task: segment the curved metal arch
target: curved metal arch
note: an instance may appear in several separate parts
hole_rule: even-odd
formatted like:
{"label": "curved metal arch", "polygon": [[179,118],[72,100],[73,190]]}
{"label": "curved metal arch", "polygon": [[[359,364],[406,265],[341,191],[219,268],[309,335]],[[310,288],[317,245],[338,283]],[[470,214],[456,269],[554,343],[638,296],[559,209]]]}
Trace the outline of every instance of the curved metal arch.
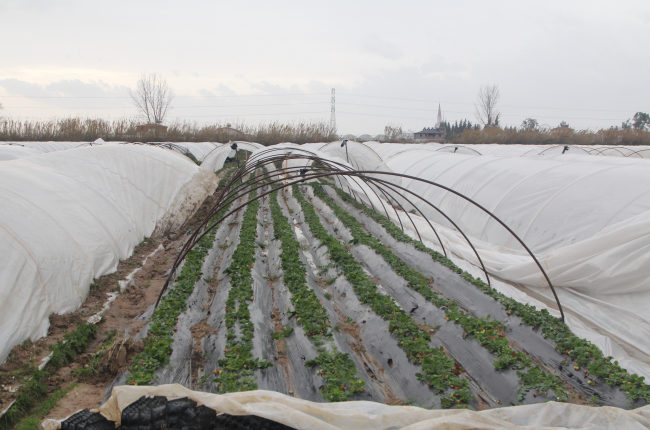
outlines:
{"label": "curved metal arch", "polygon": [[[278,189],[301,183],[309,179],[331,176],[359,176],[373,174],[381,174],[390,176],[403,177],[422,182],[444,189],[470,202],[493,218],[507,230],[524,248],[533,259],[542,273],[553,293],[561,315],[561,320],[564,321],[564,313],[555,290],[548,276],[539,262],[527,245],[506,225],[497,217],[481,205],[460,193],[443,185],[424,179],[402,174],[391,172],[363,171],[345,171],[339,170],[330,172],[305,175],[298,179],[262,193],[232,210],[210,226],[204,229],[203,233],[199,234],[199,229],[189,238],[175,262],[170,273],[174,273],[177,269],[180,262],[194,245],[204,236],[222,222],[227,217],[244,207],[249,203],[265,196]],[[269,183],[265,183],[257,187],[232,197],[231,202],[265,186],[274,184],[286,180],[281,178]],[[449,218],[443,214],[459,231],[466,239],[476,254],[483,267],[489,282],[489,276],[476,250],[462,230]],[[217,203],[211,212],[199,227],[205,227],[214,213],[224,206],[225,202],[221,204]],[[157,304],[168,286],[171,274],[161,291]],[[367,178],[372,181],[388,182],[378,178]],[[435,208],[432,204],[421,197],[416,195],[420,199]],[[416,194],[402,187],[396,186],[414,195]],[[223,195],[227,193],[229,189],[225,189]],[[260,167],[258,163],[256,167]]]}
{"label": "curved metal arch", "polygon": [[438,152],[451,147],[456,147],[454,148],[457,149],[452,152],[455,153],[458,148],[464,148],[474,152],[477,155],[483,155],[478,151],[474,149],[464,145],[448,145],[444,146],[435,150],[434,152]]}
{"label": "curved metal arch", "polygon": [[[383,159],[376,151],[367,145],[363,142],[351,141],[354,143],[361,145],[370,151],[380,160],[379,164],[382,164],[384,160]],[[328,146],[336,144],[339,144],[343,141],[334,141],[322,146],[317,150],[321,151]]]}
{"label": "curved metal arch", "polygon": [[[171,273],[175,271],[184,257],[195,245],[198,241],[221,221],[221,220],[209,227],[205,228],[210,219],[224,206],[228,205],[248,193],[239,193],[244,188],[249,187],[264,180],[266,176],[273,174],[277,174],[278,170],[268,173],[263,177],[253,182],[249,181],[242,184],[234,190],[229,190],[233,184],[243,177],[248,173],[259,166],[259,162],[254,165],[252,163],[246,167],[242,167],[229,182],[220,196],[212,210],[209,211],[204,220],[197,228],[188,239],[182,248],[174,263]],[[326,163],[331,163],[337,167],[350,168],[343,164],[330,160],[323,159],[319,157],[314,157],[294,156],[291,158],[303,159],[308,158]],[[275,162],[286,160],[285,154],[268,159],[264,166]],[[446,251],[438,234],[429,221],[427,221],[439,241],[446,257]],[[290,169],[279,169],[284,172],[299,172],[302,166],[298,166]],[[407,214],[420,238],[422,238],[415,224],[406,210],[402,210]],[[167,281],[157,301],[159,301],[168,285]],[[286,178],[281,178],[271,183],[286,181]],[[248,191],[249,192],[262,188],[264,184]],[[201,228],[204,228],[203,233],[199,235]],[[269,148],[266,152],[271,152],[273,148]],[[489,277],[485,271],[487,279],[489,284]],[[478,258],[480,262],[480,256],[476,254]],[[377,197],[382,204],[381,199]],[[369,202],[370,200],[366,192]],[[231,211],[226,217],[232,213]],[[364,192],[363,187],[360,187]],[[373,190],[375,194],[377,193]]]}
{"label": "curved metal arch", "polygon": [[571,148],[576,148],[584,151],[591,156],[590,152],[583,148],[579,146],[571,145],[555,145],[548,148],[544,149],[537,154],[538,156],[540,155],[544,155],[544,153],[553,149],[558,148],[562,148],[568,146],[570,151]]}
{"label": "curved metal arch", "polygon": [[[624,154],[619,150],[615,147],[603,147],[599,148],[594,148],[595,151],[599,151],[594,155],[602,155],[604,151],[612,149],[617,151],[618,152],[624,157],[625,157],[625,154]],[[603,156],[605,156],[604,154]]]}
{"label": "curved metal arch", "polygon": [[[650,158],[650,157],[644,157],[640,154],[647,151],[650,151],[650,148],[646,148],[646,149],[633,150],[633,153],[639,156],[639,158]],[[631,154],[627,156],[629,157],[633,154]]]}
{"label": "curved metal arch", "polygon": [[[446,250],[438,233],[431,223],[417,207],[410,200],[406,199],[420,214],[427,222],[438,240],[446,258],[447,256]],[[393,198],[393,199],[400,207],[409,219],[421,242],[422,241],[422,237],[415,223],[409,214],[399,201]],[[375,195],[382,206],[386,214],[386,217],[390,219],[388,212],[382,200],[364,178],[364,177],[359,178],[366,183],[370,189]],[[338,168],[353,170],[352,168],[332,160],[320,160],[321,163],[334,164]],[[363,187],[359,186],[368,199],[373,210],[375,210],[374,204]],[[397,210],[393,207],[400,223],[400,227],[404,233],[404,227]],[[296,150],[310,153],[318,157],[319,156],[312,151],[300,148],[295,148]],[[387,197],[387,201],[390,203],[391,199],[380,186],[378,188],[383,195]],[[356,197],[348,186],[349,194],[353,196],[356,202]],[[261,152],[260,154],[273,151],[270,147],[269,149]],[[343,189],[342,183],[339,179],[339,181]],[[303,159],[305,157],[299,157],[299,159]],[[353,177],[354,182],[358,184]]]}

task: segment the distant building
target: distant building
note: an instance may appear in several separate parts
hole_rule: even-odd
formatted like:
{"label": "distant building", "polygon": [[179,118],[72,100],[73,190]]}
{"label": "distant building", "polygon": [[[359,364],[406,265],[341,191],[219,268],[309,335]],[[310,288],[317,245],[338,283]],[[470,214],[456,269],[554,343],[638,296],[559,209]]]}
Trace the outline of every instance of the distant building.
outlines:
{"label": "distant building", "polygon": [[442,141],[446,134],[446,129],[441,126],[442,120],[441,108],[439,103],[439,107],[437,117],[437,121],[435,127],[429,128],[425,127],[422,131],[413,133],[415,143],[420,143],[436,141]]}
{"label": "distant building", "polygon": [[161,124],[145,124],[136,126],[136,134],[163,134],[167,132],[168,127]]}

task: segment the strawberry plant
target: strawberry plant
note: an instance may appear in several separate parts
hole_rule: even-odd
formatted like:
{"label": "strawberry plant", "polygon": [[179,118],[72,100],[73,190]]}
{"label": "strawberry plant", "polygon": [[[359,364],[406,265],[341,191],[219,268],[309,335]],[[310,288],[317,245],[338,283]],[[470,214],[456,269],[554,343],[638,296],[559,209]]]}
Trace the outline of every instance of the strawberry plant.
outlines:
{"label": "strawberry plant", "polygon": [[[329,350],[320,345],[324,339],[331,338],[331,324],[326,310],[313,290],[308,286],[305,266],[301,260],[299,251],[300,245],[290,224],[279,205],[277,192],[272,192],[270,202],[271,213],[274,226],[274,236],[281,241],[281,266],[283,273],[283,282],[291,293],[291,300],[294,310],[289,312],[289,318],[295,317],[298,323],[302,325],[306,336],[317,344],[317,350],[319,354],[316,358],[305,363],[309,367],[320,365],[320,374],[324,381],[323,394],[327,401],[345,401],[352,395],[362,392],[366,383],[361,379],[356,378],[357,370],[355,364],[349,356],[338,351],[332,341]],[[286,337],[292,330],[288,327],[284,327],[282,333],[274,333],[274,337]],[[284,334],[285,330],[289,333]]]}
{"label": "strawberry plant", "polygon": [[[329,206],[342,223],[349,229],[356,242],[366,245],[372,249],[388,263],[396,273],[408,282],[407,286],[421,294],[427,300],[444,310],[446,316],[446,320],[460,325],[468,335],[473,335],[484,348],[499,358],[492,363],[496,370],[509,368],[516,369],[525,369],[532,365],[532,360],[525,354],[513,349],[503,332],[504,328],[502,322],[491,320],[489,315],[484,319],[478,318],[462,310],[455,301],[444,298],[429,287],[427,279],[420,273],[406,264],[378,239],[366,232],[361,224],[355,217],[338,206],[324,191],[320,186],[316,185],[313,189],[316,196]],[[566,400],[566,392],[560,379],[554,375],[546,375],[544,381],[554,381],[552,388],[559,399]],[[537,377],[538,371],[529,377]],[[522,389],[526,386],[522,383]]]}
{"label": "strawberry plant", "polygon": [[305,219],[312,233],[323,245],[327,246],[332,263],[336,265],[351,284],[357,296],[362,303],[369,305],[374,312],[389,322],[389,330],[396,335],[398,344],[405,352],[409,360],[415,364],[422,365],[422,373],[417,375],[419,380],[425,382],[438,393],[443,393],[451,389],[455,390],[442,399],[443,405],[448,407],[454,404],[467,404],[471,399],[468,387],[468,380],[459,378],[454,372],[454,361],[446,356],[443,351],[429,347],[430,338],[428,334],[418,327],[416,323],[396,304],[392,298],[381,294],[374,283],[345,246],[327,232],[321,223],[313,207],[301,194],[298,187],[293,185],[293,194],[298,201],[302,208]]}
{"label": "strawberry plant", "polygon": [[[254,325],[250,319],[249,301],[253,301],[253,278],[251,272],[255,262],[255,256],[257,231],[257,217],[259,206],[259,201],[254,199],[258,193],[252,191],[249,195],[249,202],[244,213],[240,234],[240,241],[232,256],[232,261],[230,265],[224,272],[230,276],[230,288],[226,302],[226,346],[223,359],[218,360],[217,376],[213,380],[216,385],[216,391],[222,393],[253,390],[257,389],[256,377],[253,376],[255,370],[271,367],[272,363],[268,362],[264,359],[255,358],[252,353],[254,333]],[[251,180],[255,176],[254,172],[250,176]],[[239,329],[237,336],[236,325]]]}
{"label": "strawberry plant", "polygon": [[[180,273],[175,279],[175,283],[163,297],[150,319],[148,335],[143,341],[145,346],[143,352],[134,356],[129,371],[127,383],[133,385],[145,385],[150,383],[157,369],[169,362],[169,358],[172,352],[172,337],[179,316],[186,308],[188,299],[194,290],[195,283],[202,277],[201,267],[206,256],[213,245],[216,232],[216,228],[199,240],[195,247],[188,253]],[[230,210],[232,203],[212,217],[211,221],[217,221]]]}
{"label": "strawberry plant", "polygon": [[[481,280],[462,270],[449,259],[407,235],[395,224],[385,216],[366,206],[359,203],[348,194],[339,188],[332,187],[342,200],[360,210],[382,226],[392,237],[399,241],[411,244],[417,249],[428,254],[436,261],[455,272],[487,295],[500,302],[509,315],[515,315],[521,318],[522,322],[532,327],[540,327],[544,337],[553,340],[557,345],[556,349],[565,354],[580,367],[587,367],[591,375],[603,379],[606,384],[619,386],[632,400],[643,399],[650,404],[650,387],[644,382],[644,378],[637,375],[631,375],[610,357],[605,357],[601,350],[590,342],[574,335],[568,326],[553,316],[545,309],[537,310],[534,306],[520,303],[513,299],[504,295]],[[596,385],[595,379],[590,385]],[[507,364],[503,361],[499,366]]]}

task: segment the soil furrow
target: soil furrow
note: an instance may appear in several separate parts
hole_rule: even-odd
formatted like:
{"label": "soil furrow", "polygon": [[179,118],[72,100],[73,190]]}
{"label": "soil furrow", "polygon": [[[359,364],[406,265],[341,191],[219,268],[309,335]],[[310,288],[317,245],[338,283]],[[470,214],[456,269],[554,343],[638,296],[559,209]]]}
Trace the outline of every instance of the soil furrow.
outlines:
{"label": "soil furrow", "polygon": [[[382,369],[388,386],[391,392],[405,403],[412,403],[431,408],[441,408],[440,396],[434,395],[427,385],[418,381],[416,375],[422,368],[411,363],[406,354],[389,331],[389,322],[374,313],[369,306],[360,302],[350,282],[343,276],[339,276],[335,269],[329,269],[327,275],[337,280],[330,285],[329,290],[332,295],[332,303],[347,317],[351,318],[359,326],[359,335],[367,352],[372,356],[378,365],[377,370]],[[325,267],[330,263],[327,247],[321,245],[320,241],[312,236],[299,204],[294,198],[288,197],[288,204],[300,225],[303,234],[309,241],[311,250],[317,266]],[[389,399],[393,396],[387,395]]]}
{"label": "soil furrow", "polygon": [[[375,360],[359,352],[365,352],[365,348],[355,339],[350,337],[346,332],[333,331],[334,344],[338,351],[347,354],[353,360],[359,376],[365,383],[365,392],[352,396],[351,399],[360,400],[372,400],[382,402],[396,398],[383,379],[377,379],[377,374],[382,375],[377,365],[373,371],[372,367]],[[341,313],[336,304],[326,297],[327,292],[320,285],[321,278],[313,272],[318,268],[315,262],[319,258],[314,255],[314,249],[309,247],[310,241],[306,236],[304,231],[296,225],[297,221],[295,217],[299,212],[289,208],[289,203],[285,197],[278,199],[285,216],[289,221],[300,244],[301,249],[299,253],[306,269],[306,278],[308,286],[315,292],[328,314],[329,320],[333,326],[344,323],[346,318],[341,319]]]}
{"label": "soil furrow", "polygon": [[495,319],[504,323],[506,327],[506,334],[512,345],[534,358],[541,367],[553,374],[559,376],[575,390],[582,393],[585,398],[597,395],[600,404],[628,408],[631,404],[625,393],[616,387],[601,384],[594,386],[589,385],[582,370],[577,370],[569,365],[563,365],[567,358],[555,350],[556,344],[552,341],[543,337],[541,331],[521,323],[521,318],[508,314],[500,303],[487,295],[446,267],[435,261],[427,254],[416,249],[411,244],[398,241],[394,238],[380,225],[362,211],[343,201],[334,190],[326,186],[324,188],[329,196],[338,204],[361,222],[368,233],[376,237],[384,244],[390,247],[391,251],[409,265],[427,277],[432,278],[435,290],[442,295],[457,302],[461,307],[476,317],[484,318],[488,315]]}

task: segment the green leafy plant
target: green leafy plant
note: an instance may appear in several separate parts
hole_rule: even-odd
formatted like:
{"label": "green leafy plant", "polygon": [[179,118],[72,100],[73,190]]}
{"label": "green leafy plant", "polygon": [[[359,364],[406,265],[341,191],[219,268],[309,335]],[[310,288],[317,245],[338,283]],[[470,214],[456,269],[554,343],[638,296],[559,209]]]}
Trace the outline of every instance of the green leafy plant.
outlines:
{"label": "green leafy plant", "polygon": [[288,326],[284,326],[281,332],[278,332],[272,333],[272,338],[276,340],[281,340],[287,337],[293,332],[293,328]]}
{"label": "green leafy plant", "polygon": [[[535,328],[538,327],[542,330],[543,336],[555,342],[557,350],[563,353],[580,368],[586,368],[591,376],[602,379],[606,383],[610,385],[618,385],[632,400],[643,399],[650,403],[650,387],[644,382],[645,378],[630,374],[624,369],[611,357],[605,357],[601,350],[590,342],[574,335],[567,325],[551,315],[546,309],[538,310],[532,305],[523,304],[499,292],[482,281],[456,266],[452,261],[441,254],[427,247],[422,243],[411,238],[389,219],[370,208],[359,203],[341,189],[333,188],[342,200],[360,210],[382,226],[392,237],[399,241],[412,244],[415,248],[430,255],[433,260],[452,270],[487,295],[499,301],[509,315],[515,315],[521,318],[523,323]],[[564,396],[561,391],[557,396],[564,400]],[[594,380],[591,385],[599,383]],[[505,360],[498,365],[505,364]]]}
{"label": "green leafy plant", "polygon": [[[283,281],[291,293],[291,302],[295,310],[289,310],[289,317],[295,319],[303,328],[306,336],[317,345],[318,357],[305,364],[311,366],[320,365],[319,373],[324,381],[322,391],[325,398],[329,401],[341,401],[346,400],[352,395],[360,393],[364,390],[365,384],[363,380],[356,377],[357,371],[353,361],[349,356],[338,351],[332,342],[330,351],[320,345],[331,336],[331,323],[326,310],[315,293],[308,285],[305,264],[300,260],[299,244],[292,226],[284,215],[278,201],[278,192],[272,192],[270,201],[270,205],[274,228],[274,236],[281,241],[281,266],[283,273]],[[329,366],[335,362],[342,366],[338,371],[332,372]]]}
{"label": "green leafy plant", "polygon": [[[232,261],[230,265],[224,272],[230,276],[231,287],[226,300],[226,324],[227,330],[226,337],[227,341],[223,359],[218,360],[219,368],[215,370],[216,377],[212,380],[216,385],[217,392],[222,393],[253,390],[257,389],[256,377],[252,376],[255,370],[271,367],[272,363],[268,362],[264,359],[254,357],[252,353],[254,333],[254,325],[250,318],[249,302],[254,300],[252,285],[253,281],[251,271],[254,266],[257,232],[257,217],[259,206],[259,200],[253,200],[258,194],[253,190],[249,195],[249,202],[244,213],[240,234],[240,241],[232,256]],[[238,333],[234,330],[237,323],[239,328]],[[253,171],[249,179],[256,177]]]}
{"label": "green leafy plant", "polygon": [[[127,380],[130,385],[145,385],[150,383],[157,369],[169,362],[169,358],[172,352],[172,348],[174,329],[179,316],[186,308],[188,299],[194,290],[195,284],[202,276],[201,268],[205,258],[213,245],[216,233],[216,227],[200,239],[193,249],[188,252],[180,274],[174,279],[175,283],[163,297],[150,319],[150,324],[147,337],[143,340],[144,344],[144,352],[133,356]],[[211,218],[211,222],[215,222],[225,215],[230,209],[232,202]],[[224,202],[231,196],[226,196]]]}
{"label": "green leafy plant", "polygon": [[372,311],[389,322],[389,330],[396,335],[398,344],[404,351],[411,362],[422,366],[422,373],[417,373],[418,379],[425,382],[439,394],[449,389],[455,389],[452,393],[444,397],[443,403],[448,407],[452,404],[466,404],[471,400],[467,379],[459,379],[453,359],[449,358],[441,350],[429,347],[431,339],[427,333],[422,330],[404,310],[397,305],[391,297],[383,295],[379,292],[376,285],[364,271],[362,267],[352,255],[345,245],[329,234],[322,224],[312,205],[308,202],[300,192],[298,186],[293,185],[293,195],[298,201],[302,208],[305,220],[308,224],[312,233],[323,245],[327,246],[331,260],[337,266],[352,285],[354,291],[361,302],[370,306]]}
{"label": "green leafy plant", "polygon": [[12,425],[28,412],[47,395],[47,387],[46,382],[50,375],[64,365],[68,363],[78,354],[85,352],[87,346],[97,333],[97,326],[90,323],[84,323],[77,326],[75,330],[64,335],[65,342],[60,340],[51,348],[53,352],[50,360],[43,370],[28,363],[22,377],[24,382],[18,390],[18,394],[15,402],[0,419],[0,427],[8,427]]}

